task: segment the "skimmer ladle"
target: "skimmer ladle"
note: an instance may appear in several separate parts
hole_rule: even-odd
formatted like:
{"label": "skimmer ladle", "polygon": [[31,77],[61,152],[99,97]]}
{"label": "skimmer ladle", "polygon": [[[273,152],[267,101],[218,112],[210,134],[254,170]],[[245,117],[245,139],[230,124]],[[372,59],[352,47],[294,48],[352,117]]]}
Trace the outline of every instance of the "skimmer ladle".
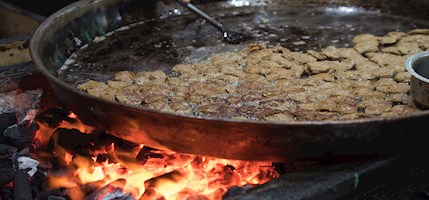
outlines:
{"label": "skimmer ladle", "polygon": [[234,44],[238,44],[246,41],[250,39],[252,38],[248,35],[241,33],[228,30],[219,22],[214,19],[207,14],[196,7],[192,4],[191,3],[183,2],[183,0],[176,0],[176,2],[177,2],[191,11],[212,25],[217,29],[223,34],[223,40],[228,43]]}

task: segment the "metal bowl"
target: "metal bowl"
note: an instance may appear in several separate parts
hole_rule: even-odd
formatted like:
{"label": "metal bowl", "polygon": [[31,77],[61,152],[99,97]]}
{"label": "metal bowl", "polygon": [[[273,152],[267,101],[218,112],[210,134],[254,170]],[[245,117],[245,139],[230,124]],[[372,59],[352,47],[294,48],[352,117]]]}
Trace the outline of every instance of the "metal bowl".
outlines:
{"label": "metal bowl", "polygon": [[417,106],[422,109],[429,109],[429,51],[423,51],[408,57],[405,63],[406,64],[406,68],[411,75],[410,91],[416,105]]}

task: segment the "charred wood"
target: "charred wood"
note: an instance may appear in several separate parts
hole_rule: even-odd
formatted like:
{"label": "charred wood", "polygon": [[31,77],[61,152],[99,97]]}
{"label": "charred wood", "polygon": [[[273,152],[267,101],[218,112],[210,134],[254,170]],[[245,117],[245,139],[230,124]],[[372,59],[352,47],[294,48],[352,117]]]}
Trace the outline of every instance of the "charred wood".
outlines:
{"label": "charred wood", "polygon": [[[0,114],[0,133],[3,133],[8,127],[18,123],[18,120],[15,113],[4,113]],[[0,143],[3,143],[2,138],[0,135]]]}
{"label": "charred wood", "polygon": [[153,152],[158,150],[145,146],[140,150],[140,151],[136,157],[140,164],[144,164],[146,163],[148,159],[155,158],[160,158],[160,159],[164,158],[164,155],[159,153]]}
{"label": "charred wood", "polygon": [[139,146],[140,145],[129,141],[120,139],[118,138],[116,142],[115,143],[117,147],[126,151],[130,151],[135,148]]}
{"label": "charred wood", "polygon": [[99,132],[95,131],[91,134],[94,134],[96,137],[94,142],[94,149],[100,149],[104,148],[109,145],[115,143],[115,147],[119,139],[118,138],[108,134],[104,132]]}
{"label": "charred wood", "polygon": [[57,144],[67,150],[69,153],[82,155],[85,156],[91,156],[91,152],[94,150],[93,143],[95,141],[96,135],[94,134],[89,134],[83,133],[76,129],[71,129],[59,128],[53,133],[53,137],[57,136]]}
{"label": "charred wood", "polygon": [[108,159],[109,155],[105,154],[98,154],[96,160],[96,162],[101,163],[106,162]]}
{"label": "charred wood", "polygon": [[[30,182],[30,183],[32,190],[33,197],[39,199],[48,199],[46,198],[42,198],[42,193],[43,195],[46,191],[46,189],[44,185],[44,182],[46,178],[46,174],[44,173],[48,170],[39,167],[38,171],[31,177]],[[63,195],[56,195],[59,196],[65,196]]]}
{"label": "charred wood", "polygon": [[20,149],[24,148],[30,145],[33,139],[38,128],[37,124],[33,123],[32,122],[29,126],[25,123],[20,123],[8,127],[4,132],[3,135],[5,139],[6,144],[12,145]]}

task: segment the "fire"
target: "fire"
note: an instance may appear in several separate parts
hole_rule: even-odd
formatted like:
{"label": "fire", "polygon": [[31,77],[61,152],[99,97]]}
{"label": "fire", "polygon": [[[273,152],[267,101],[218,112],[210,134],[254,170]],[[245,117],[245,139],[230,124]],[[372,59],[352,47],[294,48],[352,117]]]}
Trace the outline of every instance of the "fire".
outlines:
{"label": "fire", "polygon": [[41,148],[50,145],[53,150],[52,157],[48,156],[46,152],[40,151],[36,156],[48,162],[56,161],[58,169],[51,168],[45,183],[46,189],[65,188],[69,199],[83,199],[90,195],[95,199],[102,199],[108,195],[117,195],[124,196],[128,195],[134,199],[191,199],[195,198],[208,199],[221,199],[231,186],[248,187],[264,183],[279,176],[270,162],[253,162],[234,160],[220,159],[162,151],[141,145],[128,143],[125,147],[119,145],[114,141],[107,140],[98,143],[95,135],[91,142],[79,144],[79,148],[89,144],[88,151],[84,153],[80,152],[63,144],[61,137],[65,137],[69,134],[76,134],[75,136],[89,137],[95,134],[89,134],[94,129],[82,123],[75,114],[71,113],[66,117],[73,120],[60,122],[58,127],[50,128],[45,122],[37,121],[40,128],[35,139]]}
{"label": "fire", "polygon": [[77,117],[77,115],[75,113],[71,112],[70,112],[68,116],[70,118],[76,119]]}

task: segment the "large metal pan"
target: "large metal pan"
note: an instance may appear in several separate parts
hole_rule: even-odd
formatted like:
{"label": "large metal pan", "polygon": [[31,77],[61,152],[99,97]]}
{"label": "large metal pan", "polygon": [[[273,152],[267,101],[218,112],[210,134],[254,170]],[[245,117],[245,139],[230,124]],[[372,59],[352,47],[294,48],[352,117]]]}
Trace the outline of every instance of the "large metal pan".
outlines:
{"label": "large metal pan", "polygon": [[[404,117],[383,118],[345,121],[261,122],[246,120],[232,120],[216,118],[184,116],[131,106],[94,97],[76,89],[75,85],[92,77],[101,80],[111,77],[114,72],[122,70],[149,70],[160,69],[167,71],[177,62],[185,62],[192,58],[202,58],[213,52],[229,50],[240,46],[222,44],[220,34],[208,24],[203,24],[192,14],[174,4],[166,6],[158,1],[140,0],[82,0],[66,7],[53,14],[43,22],[34,34],[30,44],[30,52],[35,65],[47,78],[60,99],[85,122],[123,139],[161,149],[168,149],[178,152],[211,156],[231,159],[285,161],[293,159],[312,159],[323,158],[330,155],[340,156],[386,154],[400,153],[426,139],[425,129],[429,120],[429,111],[423,111]],[[279,43],[293,50],[318,49],[334,42],[339,46],[347,46],[353,36],[362,33],[384,34],[393,30],[406,31],[410,29],[429,27],[429,2],[423,0],[419,1],[399,0],[355,0],[343,1],[321,0],[277,0],[263,1],[231,0],[229,1],[193,2],[201,9],[213,14],[218,20],[241,31],[250,32],[258,39],[272,43]],[[76,69],[65,78],[58,76],[57,72],[71,53],[82,45],[91,41],[98,35],[102,35],[119,27],[142,20],[144,25],[139,34],[123,39],[140,45],[141,52],[137,55],[132,47],[125,48],[114,43],[101,50],[95,50],[88,58],[100,56],[98,63],[92,63],[92,67]],[[294,41],[306,39],[306,45],[297,46]],[[163,48],[153,47],[160,43]]]}

